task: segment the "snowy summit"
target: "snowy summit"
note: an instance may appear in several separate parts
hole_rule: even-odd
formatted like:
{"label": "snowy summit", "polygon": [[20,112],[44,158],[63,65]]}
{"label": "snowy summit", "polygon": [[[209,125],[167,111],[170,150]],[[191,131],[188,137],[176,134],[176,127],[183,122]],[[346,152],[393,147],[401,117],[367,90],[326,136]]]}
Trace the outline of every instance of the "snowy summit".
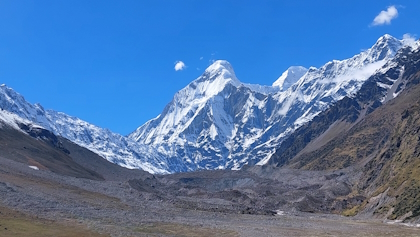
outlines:
{"label": "snowy summit", "polygon": [[292,85],[300,79],[308,70],[307,68],[300,66],[292,66],[287,69],[272,85],[274,87],[279,87],[281,91],[282,90],[286,90]]}

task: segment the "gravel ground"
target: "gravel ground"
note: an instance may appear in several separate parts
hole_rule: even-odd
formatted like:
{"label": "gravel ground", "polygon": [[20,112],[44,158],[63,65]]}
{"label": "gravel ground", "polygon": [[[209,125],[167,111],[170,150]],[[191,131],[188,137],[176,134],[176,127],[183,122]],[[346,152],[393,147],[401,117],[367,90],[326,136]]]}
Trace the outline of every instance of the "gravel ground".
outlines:
{"label": "gravel ground", "polygon": [[[149,174],[138,178],[140,185],[136,188],[128,181],[117,180],[97,181],[58,175],[47,170],[34,170],[23,164],[0,157],[0,195],[1,205],[36,217],[68,224],[81,224],[100,233],[107,233],[113,236],[420,236],[420,229],[394,224],[386,224],[379,220],[365,220],[329,214],[314,214],[297,211],[294,205],[283,205],[282,215],[275,214],[276,210],[262,212],[272,204],[265,204],[259,201],[265,197],[255,198],[259,192],[254,187],[266,182],[266,187],[272,187],[268,180],[252,176],[244,177],[242,172],[229,177],[235,177],[236,183],[225,180],[223,186],[212,180],[213,186],[208,184],[207,176],[214,176],[214,173],[203,174],[198,181],[192,178],[192,174],[181,174],[173,176],[150,178]],[[242,186],[243,192],[234,191],[224,192],[226,185],[232,188]],[[146,189],[151,187],[157,191],[139,191],[140,188]],[[272,192],[283,192],[289,195],[284,189],[278,188]],[[185,183],[180,184],[180,180],[191,182],[186,187]],[[241,214],[247,210],[254,214]],[[255,210],[251,207],[261,205]],[[204,188],[214,189],[210,192]],[[223,172],[217,178],[223,177]]]}

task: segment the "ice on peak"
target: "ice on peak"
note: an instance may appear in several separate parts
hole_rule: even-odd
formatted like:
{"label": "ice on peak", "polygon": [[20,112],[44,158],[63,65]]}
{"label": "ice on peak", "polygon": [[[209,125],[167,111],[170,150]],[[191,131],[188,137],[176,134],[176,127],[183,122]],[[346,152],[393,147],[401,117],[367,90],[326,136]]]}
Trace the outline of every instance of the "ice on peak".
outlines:
{"label": "ice on peak", "polygon": [[401,41],[394,37],[388,34],[386,34],[382,36],[378,38],[378,39],[374,45],[373,47],[377,46],[375,45],[381,46],[386,45],[390,45],[401,44]]}
{"label": "ice on peak", "polygon": [[379,40],[384,39],[396,39],[394,37],[389,34],[385,34],[379,38]]}
{"label": "ice on peak", "polygon": [[231,65],[228,61],[224,60],[218,60],[214,61],[212,65],[211,65],[204,71],[209,72],[219,71],[224,69],[230,72],[233,72],[233,69]]}
{"label": "ice on peak", "polygon": [[399,42],[401,41],[396,38],[388,34],[386,34],[382,36],[378,38],[378,39],[375,44],[376,45],[384,43],[386,44],[395,43],[401,43]]}
{"label": "ice on peak", "polygon": [[292,66],[288,68],[288,71],[295,73],[297,72],[295,71],[307,71],[308,69],[302,66]]}
{"label": "ice on peak", "polygon": [[205,101],[216,95],[224,89],[226,85],[230,84],[238,87],[242,84],[236,77],[232,67],[228,61],[222,60],[218,60],[208,67],[202,75],[193,81],[188,85],[176,93],[174,97],[174,100],[181,104],[186,105],[192,103],[205,103]]}
{"label": "ice on peak", "polygon": [[14,90],[14,89],[10,87],[5,84],[1,84],[0,87],[4,91],[7,93],[9,93],[13,95],[19,95],[19,96],[21,95]]}
{"label": "ice on peak", "polygon": [[300,66],[291,66],[272,84],[274,87],[278,87],[282,90],[286,90],[292,85],[300,79],[308,70],[307,68]]}
{"label": "ice on peak", "polygon": [[215,84],[224,84],[228,82],[236,86],[238,86],[242,84],[240,82],[237,78],[233,69],[233,68],[229,62],[225,60],[217,60],[205,70],[204,74],[190,84],[192,85],[196,85],[202,83],[210,83],[215,85],[213,82],[217,81],[220,82]]}

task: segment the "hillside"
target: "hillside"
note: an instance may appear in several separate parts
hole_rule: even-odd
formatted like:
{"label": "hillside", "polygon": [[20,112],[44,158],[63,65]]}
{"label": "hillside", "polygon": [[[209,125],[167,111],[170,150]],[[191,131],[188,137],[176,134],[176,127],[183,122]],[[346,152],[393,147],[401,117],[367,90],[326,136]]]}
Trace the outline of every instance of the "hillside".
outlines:
{"label": "hillside", "polygon": [[[409,217],[416,221],[419,217],[420,199],[419,173],[420,169],[419,162],[420,132],[419,116],[420,72],[420,51],[410,52],[400,52],[393,61],[391,68],[384,70],[369,78],[358,93],[353,97],[340,101],[306,125],[300,128],[285,141],[273,156],[270,163],[280,167],[289,167],[308,170],[337,170],[353,167],[361,172],[360,178],[352,184],[352,192],[346,197],[352,197],[360,195],[366,198],[362,204],[352,205],[343,213],[353,215],[357,213],[385,217],[392,219],[399,218],[403,220]],[[396,99],[388,98],[391,92]]]}

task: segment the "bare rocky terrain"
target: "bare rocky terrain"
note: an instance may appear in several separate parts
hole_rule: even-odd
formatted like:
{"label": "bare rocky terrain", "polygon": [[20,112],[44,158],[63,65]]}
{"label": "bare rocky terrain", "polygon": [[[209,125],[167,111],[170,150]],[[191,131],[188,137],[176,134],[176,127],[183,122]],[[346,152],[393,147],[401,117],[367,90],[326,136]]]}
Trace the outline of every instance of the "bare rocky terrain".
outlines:
{"label": "bare rocky terrain", "polygon": [[[47,144],[43,139],[30,137],[34,142],[32,152],[25,153],[31,163],[14,159],[23,152],[8,150],[5,140],[4,134],[14,137],[28,136],[22,132],[2,129],[0,164],[0,193],[1,199],[0,236],[101,236],[339,236],[402,236],[418,236],[420,229],[402,225],[385,223],[379,219],[358,218],[326,213],[339,212],[348,201],[337,201],[337,197],[345,195],[349,192],[349,187],[359,172],[349,169],[332,172],[306,171],[268,167],[249,167],[240,171],[208,171],[159,176],[136,170],[129,170],[110,163],[88,151],[60,138],[64,147],[68,150],[69,155],[61,149],[62,154],[69,156],[74,163],[63,165],[61,169],[49,169],[42,158],[33,156],[43,149],[54,147],[51,143]],[[67,168],[80,163],[94,176],[80,178],[78,173],[67,174]],[[36,163],[39,170],[29,168]]]}

